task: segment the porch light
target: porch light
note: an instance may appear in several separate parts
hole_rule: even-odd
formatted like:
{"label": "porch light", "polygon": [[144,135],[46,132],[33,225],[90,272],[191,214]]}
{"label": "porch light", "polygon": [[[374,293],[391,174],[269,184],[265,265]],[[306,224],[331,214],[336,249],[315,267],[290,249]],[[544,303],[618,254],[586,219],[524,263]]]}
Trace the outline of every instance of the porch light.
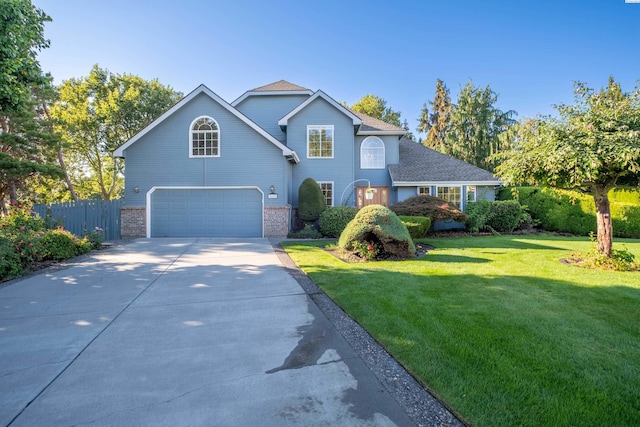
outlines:
{"label": "porch light", "polygon": [[271,194],[275,194],[275,189],[274,185],[271,185],[270,188],[270,192]]}
{"label": "porch light", "polygon": [[139,188],[140,187],[136,186],[133,188],[133,192],[135,193],[139,193]]}

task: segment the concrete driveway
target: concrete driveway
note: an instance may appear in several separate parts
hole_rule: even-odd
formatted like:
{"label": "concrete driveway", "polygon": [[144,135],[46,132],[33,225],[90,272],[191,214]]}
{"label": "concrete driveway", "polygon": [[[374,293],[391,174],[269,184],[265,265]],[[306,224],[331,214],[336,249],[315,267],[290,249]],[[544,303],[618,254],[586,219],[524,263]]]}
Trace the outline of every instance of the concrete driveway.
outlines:
{"label": "concrete driveway", "polygon": [[[63,268],[51,269],[0,288],[0,425],[22,426],[139,425],[266,426],[306,425],[383,426],[423,425],[418,414],[407,409],[374,374],[283,265],[268,239],[141,239],[75,260]],[[434,424],[458,423],[438,407]]]}

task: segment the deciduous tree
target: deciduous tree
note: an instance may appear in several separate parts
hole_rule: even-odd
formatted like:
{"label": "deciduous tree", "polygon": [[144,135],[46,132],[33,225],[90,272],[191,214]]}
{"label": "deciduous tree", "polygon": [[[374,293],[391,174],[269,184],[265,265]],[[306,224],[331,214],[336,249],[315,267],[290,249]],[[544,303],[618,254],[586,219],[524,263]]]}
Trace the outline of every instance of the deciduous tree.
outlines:
{"label": "deciduous tree", "polygon": [[358,102],[354,103],[351,107],[352,110],[363,113],[398,127],[402,127],[402,124],[400,120],[401,113],[386,106],[387,102],[382,98],[372,94],[368,94],[361,98]]}
{"label": "deciduous tree", "polygon": [[61,136],[65,144],[64,159],[67,165],[67,171],[81,198],[99,197],[106,200],[113,198],[123,189],[123,163],[112,155],[113,150],[125,142],[178,101],[183,95],[169,87],[161,85],[157,80],[147,81],[137,76],[128,74],[114,74],[95,65],[87,77],[64,81],[59,88],[59,99],[51,109],[51,113],[56,122],[56,130]]}
{"label": "deciduous tree", "polygon": [[44,23],[52,20],[43,11],[33,6],[30,0],[1,0],[0,5],[0,114],[4,115],[17,112],[29,106],[33,86],[45,85],[48,81],[43,75],[37,59],[37,54],[40,50],[49,46],[49,41],[44,38]]}
{"label": "deciduous tree", "polygon": [[638,187],[640,183],[640,89],[636,87],[632,93],[623,92],[619,84],[611,77],[607,87],[596,91],[579,82],[575,84],[575,105],[557,105],[558,117],[540,117],[523,123],[518,133],[517,142],[512,149],[496,157],[503,162],[497,167],[497,172],[507,184],[531,183],[548,185],[555,188],[574,189],[593,196],[596,208],[597,226],[597,249],[601,254],[610,257],[612,253],[612,226],[608,194],[610,189],[624,187]]}

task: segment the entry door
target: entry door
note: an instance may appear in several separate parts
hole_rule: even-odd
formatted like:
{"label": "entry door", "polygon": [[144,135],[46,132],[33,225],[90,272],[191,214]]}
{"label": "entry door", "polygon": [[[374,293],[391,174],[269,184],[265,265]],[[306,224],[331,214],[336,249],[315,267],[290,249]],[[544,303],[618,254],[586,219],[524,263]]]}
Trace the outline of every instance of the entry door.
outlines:
{"label": "entry door", "polygon": [[[364,186],[359,186],[356,188],[357,200],[357,208],[362,208],[362,207],[374,204],[382,205],[388,208],[389,200],[389,190],[387,186],[374,186],[370,187]],[[367,193],[372,191],[374,196],[370,199],[367,198]]]}

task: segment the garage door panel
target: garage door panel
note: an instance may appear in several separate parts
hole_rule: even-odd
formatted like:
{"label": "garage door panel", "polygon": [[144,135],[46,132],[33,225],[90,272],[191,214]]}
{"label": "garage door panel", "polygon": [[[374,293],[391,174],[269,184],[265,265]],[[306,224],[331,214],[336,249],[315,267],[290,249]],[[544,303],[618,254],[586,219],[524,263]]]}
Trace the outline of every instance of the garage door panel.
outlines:
{"label": "garage door panel", "polygon": [[156,189],[151,195],[150,199],[151,227],[151,237],[262,237],[262,216],[263,212],[262,193],[256,189]]}

